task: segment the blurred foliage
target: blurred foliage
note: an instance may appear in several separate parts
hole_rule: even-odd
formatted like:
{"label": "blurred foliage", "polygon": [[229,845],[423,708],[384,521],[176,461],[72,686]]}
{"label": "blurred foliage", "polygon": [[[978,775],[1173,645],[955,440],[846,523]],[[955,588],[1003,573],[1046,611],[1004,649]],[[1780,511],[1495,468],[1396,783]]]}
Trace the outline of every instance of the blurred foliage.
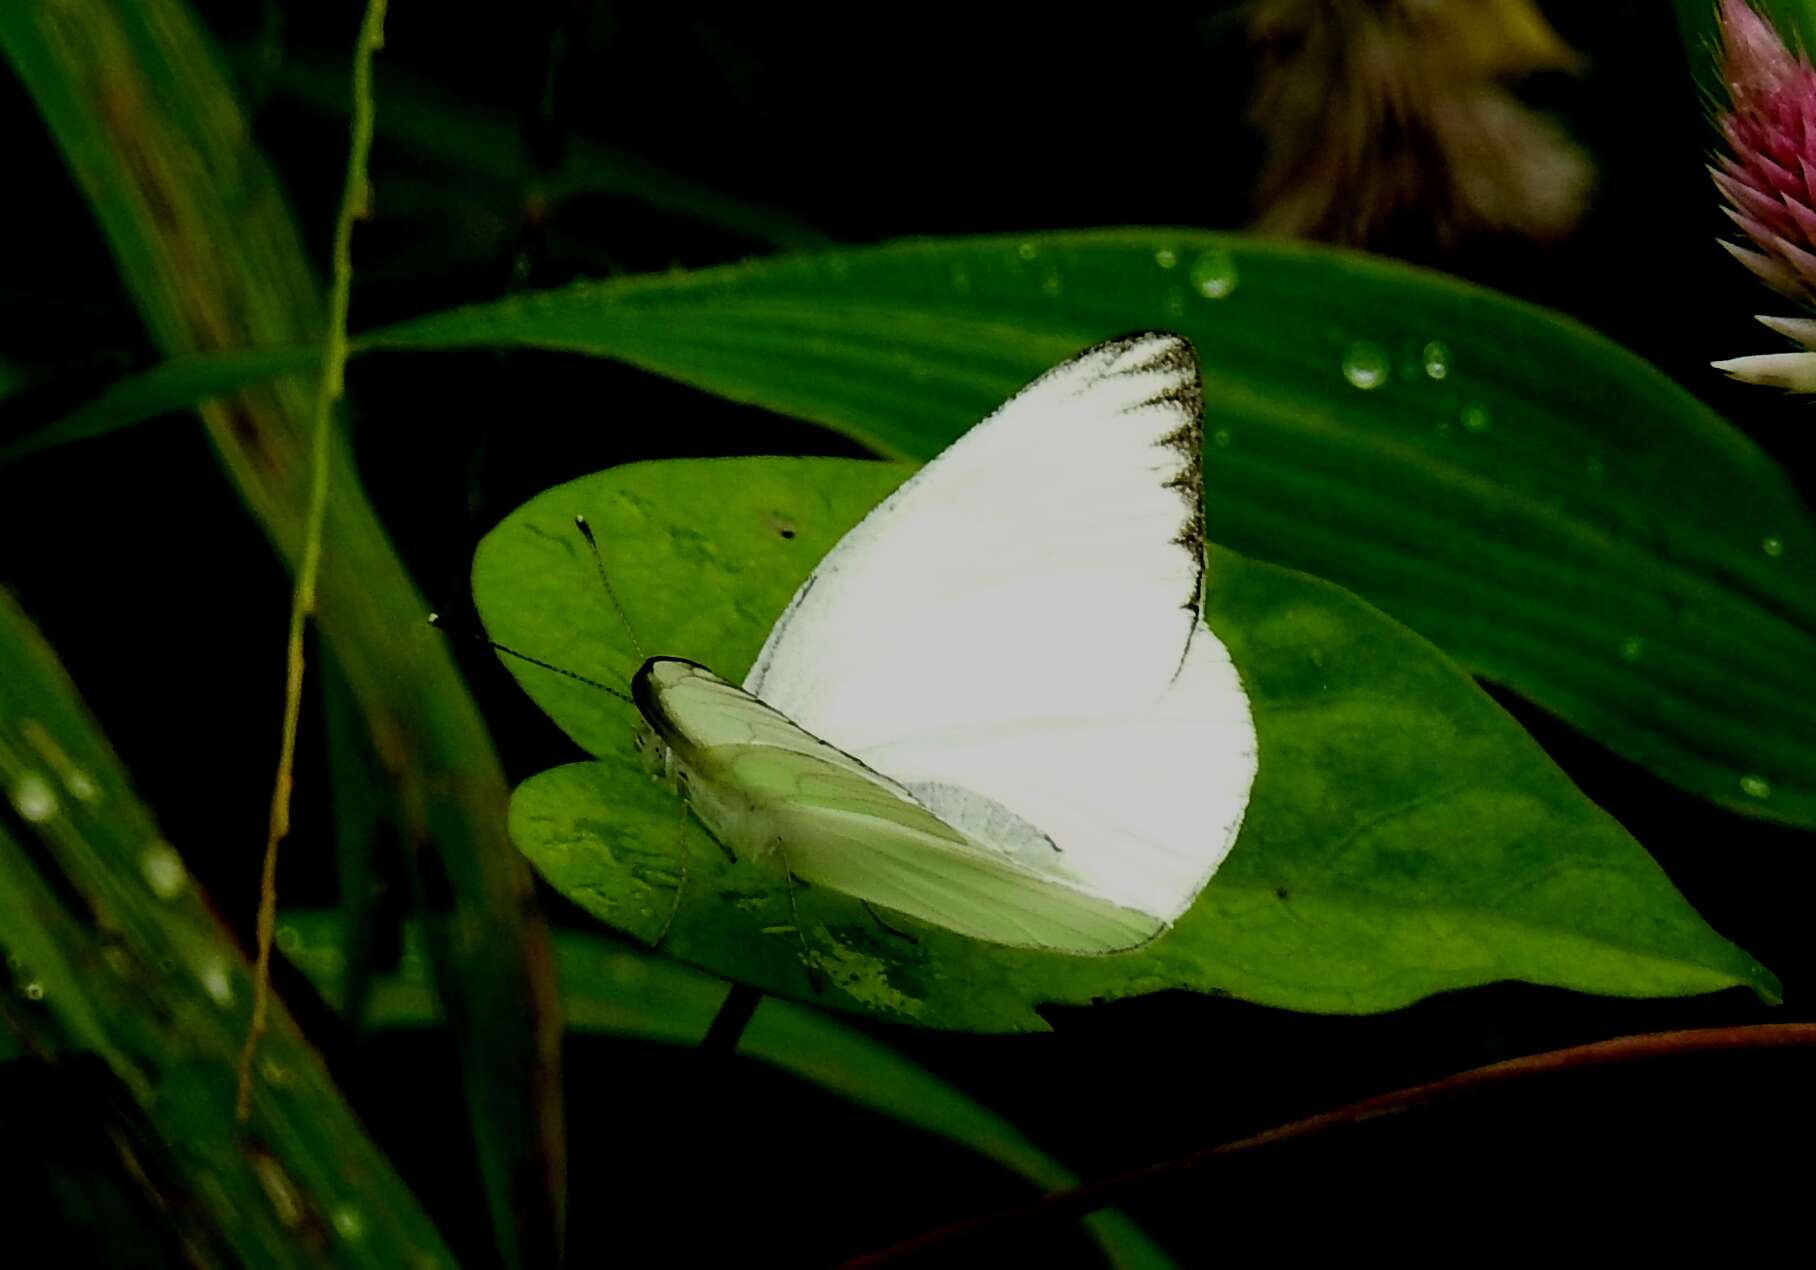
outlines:
{"label": "blurred foliage", "polygon": [[[332,490],[324,536],[331,542],[318,589],[321,628],[360,705],[369,736],[393,784],[413,854],[434,879],[426,884],[450,1011],[468,1068],[470,1107],[501,1249],[508,1264],[545,1265],[558,1255],[563,1189],[556,1008],[543,930],[531,907],[528,872],[503,835],[504,782],[484,726],[445,649],[418,624],[424,606],[365,498],[338,426],[326,454]],[[0,7],[0,47],[31,95],[90,204],[144,324],[166,355],[307,342],[321,335],[322,297],[274,176],[254,146],[232,88],[207,38],[179,0],[76,0],[65,5]],[[294,377],[202,406],[202,416],[226,473],[281,554],[296,559],[308,497],[312,383]]]}
{"label": "blurred foliage", "polygon": [[63,1073],[64,1096],[99,1107],[117,1146],[123,1171],[160,1210],[200,1265],[223,1259],[260,1266],[374,1266],[452,1264],[436,1232],[361,1126],[294,1022],[278,1007],[260,1052],[249,1122],[233,1117],[235,1070],[252,1000],[252,971],[191,877],[177,848],[162,837],[49,649],[5,594],[0,592],[0,783],[27,839],[0,821],[0,932],[6,955],[0,1011],[14,1045]]}

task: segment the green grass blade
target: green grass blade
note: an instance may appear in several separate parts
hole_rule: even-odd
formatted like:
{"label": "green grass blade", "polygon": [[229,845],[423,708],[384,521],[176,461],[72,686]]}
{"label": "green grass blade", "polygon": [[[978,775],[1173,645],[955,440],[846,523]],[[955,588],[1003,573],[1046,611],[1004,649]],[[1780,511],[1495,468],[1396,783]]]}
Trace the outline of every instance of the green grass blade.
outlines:
{"label": "green grass blade", "polygon": [[[509,1265],[545,1265],[557,1259],[564,1178],[556,1007],[544,933],[531,911],[529,872],[504,840],[504,780],[481,718],[440,638],[421,624],[425,607],[361,490],[349,449],[337,431],[333,443],[320,605],[321,629],[360,703],[366,729],[394,780],[413,857],[432,877],[438,908],[432,940],[466,1079],[470,1115],[502,1255]],[[322,335],[322,299],[280,194],[207,39],[179,0],[72,0],[56,5],[0,5],[0,48],[36,105],[102,229],[125,286],[157,343],[168,356],[309,345]],[[292,377],[212,403],[200,413],[226,471],[273,543],[293,564],[302,543],[312,383]]]}
{"label": "green grass blade", "polygon": [[[1076,1176],[1036,1146],[1011,1123],[888,1046],[820,1012],[769,997],[762,1002],[738,1043],[738,1053],[781,1069],[845,1099],[965,1147],[1022,1176],[1044,1192],[1076,1185]],[[728,984],[670,959],[636,953],[603,937],[559,930],[552,936],[565,1016],[569,1030],[687,1046],[698,1046],[725,998]],[[378,978],[365,1026],[372,1029],[432,1027],[439,1018],[417,937],[410,932],[399,968]],[[282,918],[290,957],[330,998],[345,952],[336,915],[294,910]],[[1087,1221],[1110,1263],[1125,1270],[1160,1270],[1174,1263],[1126,1217],[1106,1211]]]}
{"label": "green grass blade", "polygon": [[[0,994],[0,1013],[31,1050],[54,1061],[84,1050],[97,1054],[156,1141],[157,1160],[142,1160],[148,1183],[158,1187],[178,1227],[194,1223],[203,1246],[219,1244],[248,1266],[384,1266],[453,1264],[437,1233],[359,1123],[282,1004],[272,1012],[247,1125],[234,1120],[235,1068],[252,997],[251,968],[145,810],[53,654],[4,592],[0,594],[0,781],[30,842],[0,825],[0,936],[12,980]],[[96,1086],[89,1095],[105,1104],[111,1092]]]}
{"label": "green grass blade", "polygon": [[180,357],[164,362],[137,376],[118,381],[92,400],[56,421],[0,446],[0,464],[67,444],[102,437],[118,429],[170,414],[190,415],[201,403],[238,394],[250,384],[259,384],[280,377],[307,372],[321,361],[319,347],[233,350],[225,353]]}

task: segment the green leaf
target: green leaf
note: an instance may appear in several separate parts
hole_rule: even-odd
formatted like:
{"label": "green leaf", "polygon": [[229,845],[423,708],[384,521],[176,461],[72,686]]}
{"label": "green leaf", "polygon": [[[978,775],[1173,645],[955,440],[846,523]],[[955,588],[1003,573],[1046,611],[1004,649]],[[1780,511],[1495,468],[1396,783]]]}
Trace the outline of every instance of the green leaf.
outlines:
{"label": "green leaf", "polygon": [[[768,997],[761,1002],[737,1043],[738,1054],[774,1066],[851,1102],[961,1145],[1020,1175],[1045,1192],[1076,1186],[1078,1177],[1040,1149],[1008,1121],[890,1047],[822,1013]],[[670,959],[633,952],[599,936],[560,930],[553,933],[553,948],[565,1022],[570,1031],[692,1047],[700,1044],[725,998],[728,985]],[[426,1027],[440,1018],[418,932],[407,929],[400,966],[376,980],[365,1026],[370,1029]],[[295,910],[284,915],[280,928],[289,956],[331,1000],[346,956],[339,915]],[[1111,1210],[1094,1214],[1085,1222],[1114,1266],[1158,1270],[1174,1263],[1130,1221]]]}
{"label": "green leaf", "polygon": [[1746,814],[1816,826],[1816,714],[1804,707],[1816,660],[1816,527],[1781,470],[1742,436],[1647,364],[1567,319],[1442,276],[1348,253],[1184,231],[1124,230],[1013,239],[940,240],[590,285],[432,316],[367,337],[368,347],[435,347],[519,343],[615,356],[716,392],[825,423],[892,455],[928,458],[1037,372],[1095,340],[1137,328],[1173,328],[1193,339],[1206,370],[1207,527],[1215,543],[1338,582],[1438,643],[1474,673],[1505,684],[1671,782]]}
{"label": "green leaf", "polygon": [[[597,762],[571,764],[532,777],[512,797],[511,834],[549,883],[609,924],[716,974],[784,995],[922,1025],[988,1031],[1043,1029],[1037,1007],[1185,987],[1303,1011],[1390,1010],[1434,992],[1510,978],[1620,996],[1694,994],[1742,984],[1775,999],[1775,979],[1702,923],[1644,851],[1572,786],[1523,732],[1439,651],[1334,586],[1218,549],[1210,559],[1207,619],[1229,649],[1251,697],[1260,746],[1259,773],[1237,847],[1194,906],[1170,933],[1130,955],[1076,958],[984,944],[912,922],[917,944],[883,930],[859,903],[820,888],[796,887],[799,926],[781,873],[752,862],[729,863],[636,755],[636,711],[600,689],[507,657],[521,684]],[[646,650],[692,658],[736,678],[752,661],[772,622],[823,552],[908,474],[901,465],[805,458],[646,463],[577,480],[535,498],[482,540],[474,565],[475,600],[493,638],[605,684],[624,684],[638,661],[573,526],[583,513],[605,546],[612,581]]]}
{"label": "green leaf", "polygon": [[97,438],[116,430],[166,414],[187,413],[203,401],[240,392],[247,384],[311,369],[320,364],[321,349],[312,347],[235,350],[231,352],[172,358],[139,375],[116,382],[96,398],[53,423],[0,446],[0,464],[69,443]]}
{"label": "green leaf", "polygon": [[[37,1055],[57,1062],[82,1049],[97,1054],[113,1080],[96,1082],[87,1092],[110,1117],[117,1097],[132,1111],[115,1125],[120,1145],[148,1129],[155,1147],[129,1154],[141,1184],[155,1188],[162,1210],[202,1263],[215,1264],[215,1247],[231,1250],[234,1264],[265,1266],[353,1266],[452,1265],[451,1257],[413,1197],[372,1142],[281,1003],[275,1002],[260,1052],[249,1123],[235,1121],[236,1067],[253,997],[252,969],[187,872],[176,848],[162,838],[52,653],[8,597],[0,591],[0,783],[19,819],[0,823],[0,1020]],[[86,1069],[72,1062],[67,1070],[73,1081]]]}

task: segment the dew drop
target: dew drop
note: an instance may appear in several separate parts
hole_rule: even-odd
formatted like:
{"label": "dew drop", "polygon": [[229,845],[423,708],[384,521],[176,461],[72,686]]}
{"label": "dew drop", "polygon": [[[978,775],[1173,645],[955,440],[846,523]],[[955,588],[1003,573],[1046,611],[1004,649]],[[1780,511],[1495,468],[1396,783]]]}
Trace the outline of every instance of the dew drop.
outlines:
{"label": "dew drop", "polygon": [[11,800],[18,814],[29,822],[40,823],[49,819],[59,811],[58,799],[51,785],[39,773],[27,772],[16,778],[10,791]]}
{"label": "dew drop", "polygon": [[234,1002],[234,992],[226,961],[214,957],[202,967],[199,977],[203,989],[217,1007],[224,1009],[231,1007]]}
{"label": "dew drop", "polygon": [[1038,256],[1038,246],[1033,241],[1022,241],[1017,248],[1017,255],[1021,261],[1032,261]]}
{"label": "dew drop", "polygon": [[170,844],[159,840],[144,851],[140,858],[141,875],[155,896],[163,900],[173,900],[182,893],[187,881],[186,869],[180,856]]}
{"label": "dew drop", "polygon": [[1466,431],[1477,434],[1487,431],[1491,425],[1491,415],[1487,408],[1479,404],[1471,404],[1462,411],[1461,422]]}
{"label": "dew drop", "polygon": [[1619,652],[1622,659],[1629,662],[1637,662],[1642,656],[1645,650],[1646,640],[1640,635],[1631,635],[1624,639],[1620,645]]}
{"label": "dew drop", "polygon": [[1208,299],[1223,299],[1237,289],[1238,273],[1234,257],[1227,249],[1215,248],[1201,253],[1194,259],[1188,272],[1189,280],[1194,290],[1201,296]]}
{"label": "dew drop", "polygon": [[1231,445],[1233,439],[1230,430],[1226,428],[1218,428],[1213,432],[1212,437],[1213,442],[1216,446],[1226,448]]}
{"label": "dew drop", "polygon": [[1050,298],[1055,298],[1061,295],[1063,290],[1063,282],[1059,272],[1050,269],[1043,277],[1041,287],[1043,294]]}
{"label": "dew drop", "polygon": [[341,1238],[350,1242],[357,1242],[363,1238],[365,1231],[364,1219],[359,1210],[351,1204],[343,1203],[333,1206],[330,1219],[334,1229]]}
{"label": "dew drop", "polygon": [[20,990],[23,996],[30,1001],[41,1001],[45,994],[44,988],[41,982],[33,980],[24,984]]}
{"label": "dew drop", "polygon": [[1351,345],[1345,354],[1342,364],[1342,371],[1345,378],[1352,386],[1364,390],[1370,390],[1380,387],[1388,381],[1390,374],[1388,358],[1381,348],[1371,343],[1359,342]]}
{"label": "dew drop", "polygon": [[1741,776],[1739,783],[1743,792],[1752,798],[1763,799],[1768,798],[1771,793],[1771,787],[1767,780],[1756,773],[1748,773]]}
{"label": "dew drop", "polygon": [[285,925],[278,927],[274,934],[274,942],[276,947],[286,955],[294,955],[302,949],[305,942],[301,933],[292,926]]}
{"label": "dew drop", "polygon": [[71,768],[64,773],[64,784],[74,798],[83,803],[92,803],[100,796],[99,787],[89,774],[79,769]]}
{"label": "dew drop", "polygon": [[1446,345],[1438,341],[1432,341],[1425,344],[1421,354],[1424,373],[1432,380],[1443,380],[1449,373],[1451,365],[1451,353]]}
{"label": "dew drop", "polygon": [[265,1057],[260,1060],[259,1069],[261,1077],[270,1085],[278,1089],[288,1088],[295,1083],[295,1074],[290,1067],[274,1058]]}
{"label": "dew drop", "polygon": [[1765,555],[1772,558],[1778,558],[1782,556],[1784,551],[1784,542],[1776,536],[1770,536],[1763,539],[1761,543],[1761,548]]}
{"label": "dew drop", "polygon": [[1155,250],[1154,257],[1155,262],[1160,269],[1169,270],[1176,267],[1178,260],[1177,254],[1172,248],[1163,248]]}

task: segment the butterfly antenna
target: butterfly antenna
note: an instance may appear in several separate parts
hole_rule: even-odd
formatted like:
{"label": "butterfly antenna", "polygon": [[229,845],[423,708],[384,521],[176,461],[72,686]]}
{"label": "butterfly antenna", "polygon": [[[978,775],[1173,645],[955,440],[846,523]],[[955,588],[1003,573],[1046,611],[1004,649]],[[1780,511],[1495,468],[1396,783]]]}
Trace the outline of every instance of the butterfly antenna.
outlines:
{"label": "butterfly antenna", "polygon": [[461,634],[487,646],[496,652],[538,667],[604,692],[613,697],[628,704],[635,704],[630,696],[604,683],[519,651],[474,631],[454,631],[437,613],[431,612],[427,619],[430,625],[447,633]]}
{"label": "butterfly antenna", "polygon": [[588,545],[600,580],[605,593],[627,634],[637,657],[641,660],[647,656],[631,624],[626,610],[620,601],[609,579],[597,541],[584,515],[576,514],[575,523]]}

